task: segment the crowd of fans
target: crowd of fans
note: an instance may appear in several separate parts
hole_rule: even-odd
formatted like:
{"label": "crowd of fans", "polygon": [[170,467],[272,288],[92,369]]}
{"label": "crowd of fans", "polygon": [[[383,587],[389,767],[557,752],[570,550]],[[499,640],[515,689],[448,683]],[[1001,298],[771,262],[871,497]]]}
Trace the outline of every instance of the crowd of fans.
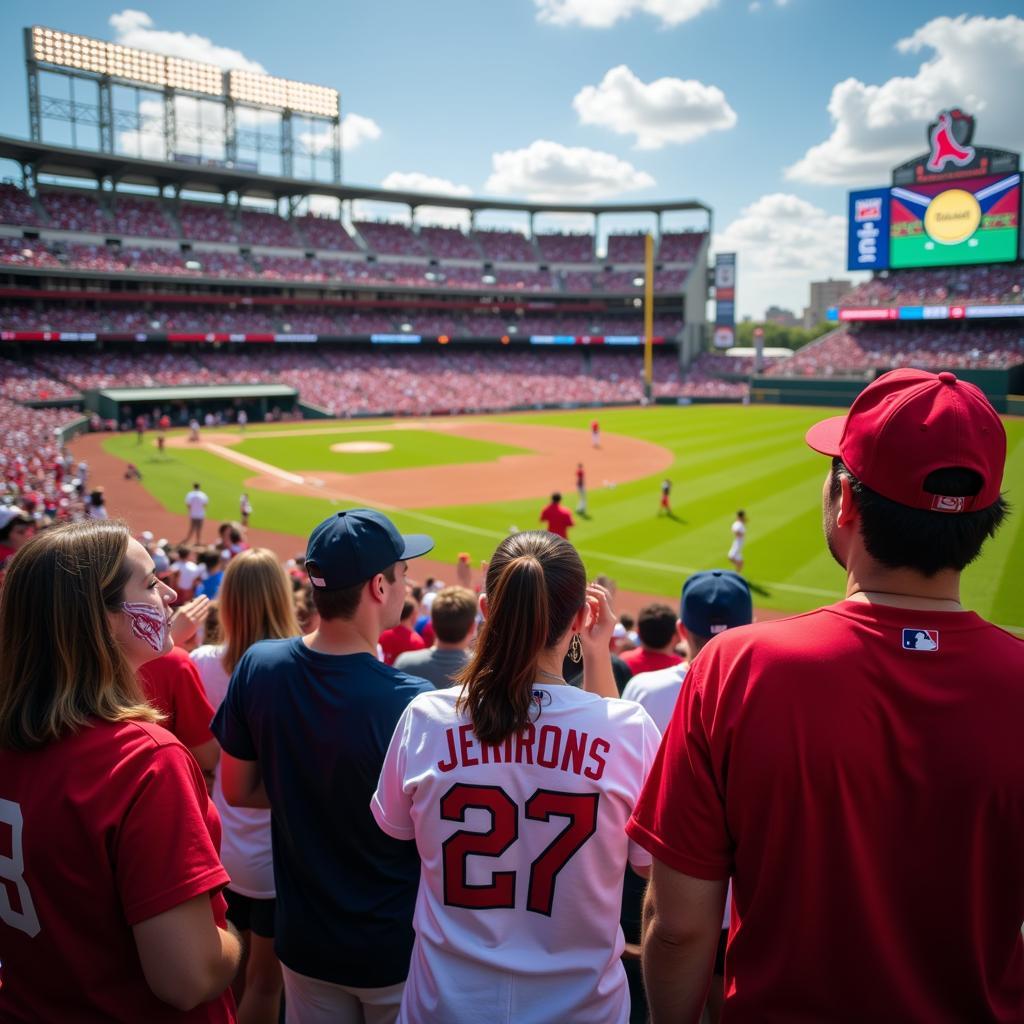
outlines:
{"label": "crowd of fans", "polygon": [[1024,330],[1017,326],[1001,327],[975,324],[946,326],[934,324],[907,325],[860,324],[841,327],[796,351],[792,358],[779,361],[765,371],[771,376],[860,376],[879,368],[913,367],[930,370],[976,368],[1005,370],[1024,362]]}
{"label": "crowd of fans", "polygon": [[858,285],[840,299],[840,306],[865,306],[953,304],[1020,304],[1024,293],[1024,262],[943,268],[891,270]]}
{"label": "crowd of fans", "polygon": [[176,238],[178,233],[176,228],[168,218],[160,201],[152,198],[141,198],[119,193],[112,207],[115,232],[124,236],[144,238]]}
{"label": "crowd of fans", "polygon": [[536,240],[538,249],[542,260],[553,263],[593,263],[595,258],[594,236],[590,234],[573,234],[551,233],[549,234],[536,234]]}

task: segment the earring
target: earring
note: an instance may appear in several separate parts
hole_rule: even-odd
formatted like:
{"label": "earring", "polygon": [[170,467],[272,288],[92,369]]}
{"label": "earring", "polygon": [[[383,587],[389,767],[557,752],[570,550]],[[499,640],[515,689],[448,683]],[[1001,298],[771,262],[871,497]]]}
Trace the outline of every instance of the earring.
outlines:
{"label": "earring", "polygon": [[571,660],[575,663],[579,663],[583,657],[583,652],[581,640],[578,633],[574,633],[571,640],[568,653]]}

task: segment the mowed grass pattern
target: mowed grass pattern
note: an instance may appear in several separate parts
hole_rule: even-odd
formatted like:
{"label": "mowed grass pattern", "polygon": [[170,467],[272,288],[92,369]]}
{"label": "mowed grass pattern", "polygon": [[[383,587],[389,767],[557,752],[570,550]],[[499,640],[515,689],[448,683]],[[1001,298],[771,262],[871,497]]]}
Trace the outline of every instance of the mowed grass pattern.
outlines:
{"label": "mowed grass pattern", "polygon": [[[693,570],[728,566],[726,558],[735,511],[742,506],[749,514],[745,569],[758,606],[799,612],[842,596],[845,575],[829,556],[821,533],[821,491],[829,460],[807,449],[802,437],[812,423],[838,410],[795,407],[711,405],[599,411],[602,434],[627,434],[669,448],[676,458],[666,474],[673,480],[672,502],[677,521],[657,516],[661,475],[628,482],[602,480],[587,433],[593,410],[500,416],[498,420],[578,428],[581,432],[565,455],[583,461],[589,470],[590,518],[579,522],[570,535],[592,573],[608,572],[622,588],[677,598],[682,579]],[[169,510],[183,512],[182,498],[196,478],[211,496],[211,518],[236,518],[239,495],[251,471],[194,448],[170,448],[162,461],[148,447],[142,456],[133,435],[119,435],[108,440],[106,449],[140,465],[146,486]],[[532,529],[547,495],[541,491],[522,501],[391,511],[401,529],[430,532],[436,539],[435,558],[453,562],[460,551],[471,551],[474,560],[487,557],[509,528]],[[1017,509],[963,578],[964,603],[995,622],[1024,630],[1024,590],[1019,583],[1024,563],[1023,512]],[[301,536],[338,506],[327,499],[297,499],[286,494],[255,493],[253,524]],[[339,433],[280,439],[293,458],[280,462],[252,450],[254,456],[290,469],[341,469],[329,445],[365,436],[339,424]],[[1024,419],[1005,419],[1010,447],[1003,491],[1013,505],[1024,503]],[[434,457],[456,439],[427,432],[427,452]],[[403,431],[373,433],[376,424],[367,424],[365,438],[400,437]],[[575,499],[571,473],[563,487],[567,505]],[[367,468],[385,468],[372,456],[357,456]],[[326,424],[294,424],[296,430],[324,429]],[[250,436],[244,445],[275,443]],[[490,459],[506,449],[488,445]],[[217,432],[204,432],[204,438],[215,440]],[[304,461],[314,457],[325,460],[315,465]]]}

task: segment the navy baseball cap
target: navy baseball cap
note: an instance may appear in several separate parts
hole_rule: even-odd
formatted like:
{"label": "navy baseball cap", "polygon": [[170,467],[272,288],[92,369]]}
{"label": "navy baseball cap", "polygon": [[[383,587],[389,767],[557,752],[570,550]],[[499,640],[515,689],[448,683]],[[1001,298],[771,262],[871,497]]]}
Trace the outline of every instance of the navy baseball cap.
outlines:
{"label": "navy baseball cap", "polygon": [[420,534],[402,535],[387,517],[372,509],[358,508],[335,513],[316,527],[310,536],[305,554],[305,567],[313,586],[319,589],[335,590],[343,589],[368,580],[394,563],[424,555],[434,548],[434,538]]}
{"label": "navy baseball cap", "polygon": [[681,601],[681,618],[685,627],[696,636],[710,637],[727,629],[752,623],[752,598],[748,582],[736,572],[724,570],[711,570],[690,575],[683,587]]}

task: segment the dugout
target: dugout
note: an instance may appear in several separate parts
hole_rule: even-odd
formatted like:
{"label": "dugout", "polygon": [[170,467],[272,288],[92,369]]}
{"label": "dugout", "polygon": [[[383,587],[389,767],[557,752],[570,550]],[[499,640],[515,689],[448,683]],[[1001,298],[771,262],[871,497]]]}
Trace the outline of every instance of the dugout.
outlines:
{"label": "dugout", "polygon": [[174,426],[185,426],[193,417],[202,422],[207,413],[237,412],[244,409],[252,422],[263,422],[269,413],[290,414],[295,408],[299,397],[296,389],[282,385],[229,385],[193,386],[172,387],[112,388],[89,390],[84,393],[84,407],[104,419],[121,423],[142,414],[151,415],[157,409],[169,416]]}

